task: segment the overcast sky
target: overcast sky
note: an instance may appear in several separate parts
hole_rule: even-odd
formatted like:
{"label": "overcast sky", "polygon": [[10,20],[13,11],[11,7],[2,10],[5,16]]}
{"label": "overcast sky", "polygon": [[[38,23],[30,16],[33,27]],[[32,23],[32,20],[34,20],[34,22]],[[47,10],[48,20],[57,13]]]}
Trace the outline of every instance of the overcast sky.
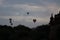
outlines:
{"label": "overcast sky", "polygon": [[[12,18],[14,22],[13,22],[15,26],[19,24],[21,24],[31,27],[38,26],[36,25],[48,24],[49,22],[49,20],[51,13],[56,14],[57,14],[60,9],[60,0],[0,0],[0,24],[5,25],[9,25],[9,18]],[[33,20],[33,19],[37,19],[36,23],[34,25]],[[28,12],[31,14],[27,15],[27,13]]]}

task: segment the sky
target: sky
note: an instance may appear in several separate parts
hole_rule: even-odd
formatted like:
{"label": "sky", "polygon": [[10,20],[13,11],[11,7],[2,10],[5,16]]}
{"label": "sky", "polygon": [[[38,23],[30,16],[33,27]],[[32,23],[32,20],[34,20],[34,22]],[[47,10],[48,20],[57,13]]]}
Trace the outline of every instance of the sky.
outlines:
{"label": "sky", "polygon": [[[9,22],[9,18],[12,18],[14,26],[21,24],[24,25],[31,27],[29,28],[35,27],[39,25],[46,24],[48,24],[50,19],[51,13],[55,14],[54,15],[58,13],[60,9],[60,0],[0,0],[0,25],[10,25]],[[37,20],[35,24],[33,21],[33,19],[36,19]],[[29,12],[29,15],[27,15],[27,12]]]}

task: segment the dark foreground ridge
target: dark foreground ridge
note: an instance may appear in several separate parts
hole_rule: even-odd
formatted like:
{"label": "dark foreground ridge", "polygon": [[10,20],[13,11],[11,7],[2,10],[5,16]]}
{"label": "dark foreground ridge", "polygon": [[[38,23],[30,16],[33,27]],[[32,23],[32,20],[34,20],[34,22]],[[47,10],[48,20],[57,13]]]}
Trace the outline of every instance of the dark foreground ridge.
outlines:
{"label": "dark foreground ridge", "polygon": [[5,25],[4,26],[0,25],[0,40],[42,40],[43,39],[48,40],[48,36],[49,30],[48,25],[46,25],[38,26],[37,28],[33,28],[31,29],[23,25],[19,25],[13,28],[9,26]]}
{"label": "dark foreground ridge", "polygon": [[57,15],[56,14],[54,18],[52,14],[50,20],[49,24],[45,25],[41,25],[36,27],[37,28],[32,28],[32,29],[27,27],[23,25],[19,25],[15,27],[13,27],[5,25],[0,25],[0,40],[60,40],[60,11]]}

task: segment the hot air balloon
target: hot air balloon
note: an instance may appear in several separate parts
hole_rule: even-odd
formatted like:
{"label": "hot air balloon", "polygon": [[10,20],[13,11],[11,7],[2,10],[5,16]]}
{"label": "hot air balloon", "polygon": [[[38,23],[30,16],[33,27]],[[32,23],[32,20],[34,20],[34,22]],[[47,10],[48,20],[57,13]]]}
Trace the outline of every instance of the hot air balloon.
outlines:
{"label": "hot air balloon", "polygon": [[29,12],[27,12],[27,15],[29,15]]}
{"label": "hot air balloon", "polygon": [[13,25],[12,20],[12,18],[9,18],[9,21],[10,25]]}
{"label": "hot air balloon", "polygon": [[36,21],[36,19],[33,19],[34,24]]}

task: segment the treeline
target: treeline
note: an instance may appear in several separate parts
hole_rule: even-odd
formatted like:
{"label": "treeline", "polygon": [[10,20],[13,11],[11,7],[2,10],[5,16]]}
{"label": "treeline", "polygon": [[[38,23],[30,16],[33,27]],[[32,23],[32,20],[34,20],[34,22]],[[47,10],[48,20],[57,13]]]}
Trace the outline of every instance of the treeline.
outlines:
{"label": "treeline", "polygon": [[36,28],[32,28],[32,29],[27,27],[23,25],[19,25],[15,27],[13,27],[5,25],[0,25],[0,40],[48,40],[49,35],[50,27],[49,25],[45,25],[37,26]]}

